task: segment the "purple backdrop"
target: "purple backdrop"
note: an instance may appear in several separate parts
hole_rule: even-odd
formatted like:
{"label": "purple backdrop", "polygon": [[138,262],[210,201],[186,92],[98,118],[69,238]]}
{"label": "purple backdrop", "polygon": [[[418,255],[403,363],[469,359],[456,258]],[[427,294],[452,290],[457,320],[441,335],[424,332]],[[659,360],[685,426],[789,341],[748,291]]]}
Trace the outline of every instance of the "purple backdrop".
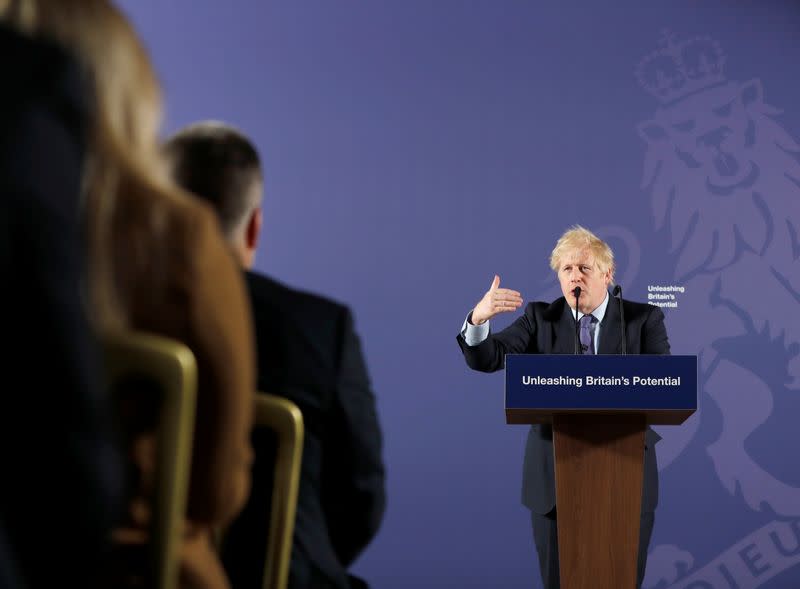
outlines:
{"label": "purple backdrop", "polygon": [[333,296],[352,305],[363,338],[385,431],[390,503],[382,531],[355,567],[378,589],[417,587],[518,588],[540,587],[528,516],[519,501],[524,427],[504,425],[501,375],[473,374],[465,367],[454,338],[465,314],[488,287],[494,273],[528,299],[553,298],[558,294],[545,259],[564,228],[578,221],[608,238],[620,259],[619,277],[629,298],[663,303],[674,352],[701,355],[700,412],[683,427],[660,429],[661,494],[645,589],[795,589],[800,586],[800,471],[797,457],[800,361],[800,163],[800,82],[800,11],[792,3],[678,0],[548,3],[515,1],[407,0],[399,2],[123,0],[148,45],[167,91],[167,132],[197,119],[216,118],[238,125],[255,138],[266,165],[265,233],[257,267],[287,282]]}

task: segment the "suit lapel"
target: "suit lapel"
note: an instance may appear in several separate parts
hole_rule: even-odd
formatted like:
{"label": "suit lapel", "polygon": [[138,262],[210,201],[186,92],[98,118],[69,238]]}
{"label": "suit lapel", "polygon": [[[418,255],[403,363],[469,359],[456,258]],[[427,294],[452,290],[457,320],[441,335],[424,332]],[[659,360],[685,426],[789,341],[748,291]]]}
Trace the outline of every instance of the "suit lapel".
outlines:
{"label": "suit lapel", "polygon": [[575,343],[575,320],[572,311],[563,298],[556,302],[562,302],[560,310],[554,308],[556,304],[551,305],[553,320],[552,325],[553,335],[553,346],[552,353],[557,354],[573,354]]}
{"label": "suit lapel", "polygon": [[621,339],[620,324],[619,303],[618,299],[609,295],[609,300],[604,318],[602,324],[598,353],[601,354],[621,354]]}

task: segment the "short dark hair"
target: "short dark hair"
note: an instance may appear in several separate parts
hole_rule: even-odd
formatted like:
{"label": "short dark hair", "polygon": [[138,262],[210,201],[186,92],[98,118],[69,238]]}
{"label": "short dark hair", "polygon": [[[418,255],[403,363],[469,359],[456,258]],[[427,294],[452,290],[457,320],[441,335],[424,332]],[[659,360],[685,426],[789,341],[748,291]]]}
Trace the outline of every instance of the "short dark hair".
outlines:
{"label": "short dark hair", "polygon": [[211,203],[217,211],[223,231],[228,236],[237,228],[254,204],[250,199],[250,189],[254,181],[263,179],[259,155],[251,141],[235,128],[221,123],[208,121],[193,124],[184,128],[171,137],[164,145],[165,153],[170,163],[170,171],[175,182],[181,187]]}

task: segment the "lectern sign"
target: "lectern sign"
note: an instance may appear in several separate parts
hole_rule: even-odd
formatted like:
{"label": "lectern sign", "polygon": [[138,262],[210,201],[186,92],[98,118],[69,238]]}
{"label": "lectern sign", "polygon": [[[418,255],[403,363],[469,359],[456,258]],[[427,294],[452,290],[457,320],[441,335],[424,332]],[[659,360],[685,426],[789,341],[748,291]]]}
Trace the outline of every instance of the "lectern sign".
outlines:
{"label": "lectern sign", "polygon": [[506,410],[508,423],[529,423],[549,420],[555,412],[644,412],[648,414],[650,423],[680,423],[696,410],[697,356],[613,355],[541,355],[511,354],[506,356]]}

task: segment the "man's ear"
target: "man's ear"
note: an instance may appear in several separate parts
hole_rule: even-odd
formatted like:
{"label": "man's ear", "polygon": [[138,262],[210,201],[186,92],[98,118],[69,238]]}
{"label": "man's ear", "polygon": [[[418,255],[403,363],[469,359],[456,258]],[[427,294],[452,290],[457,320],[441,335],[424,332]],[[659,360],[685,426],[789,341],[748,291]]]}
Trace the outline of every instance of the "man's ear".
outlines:
{"label": "man's ear", "polygon": [[259,206],[252,210],[248,219],[245,229],[245,245],[250,249],[255,250],[257,247],[263,221],[262,208]]}

